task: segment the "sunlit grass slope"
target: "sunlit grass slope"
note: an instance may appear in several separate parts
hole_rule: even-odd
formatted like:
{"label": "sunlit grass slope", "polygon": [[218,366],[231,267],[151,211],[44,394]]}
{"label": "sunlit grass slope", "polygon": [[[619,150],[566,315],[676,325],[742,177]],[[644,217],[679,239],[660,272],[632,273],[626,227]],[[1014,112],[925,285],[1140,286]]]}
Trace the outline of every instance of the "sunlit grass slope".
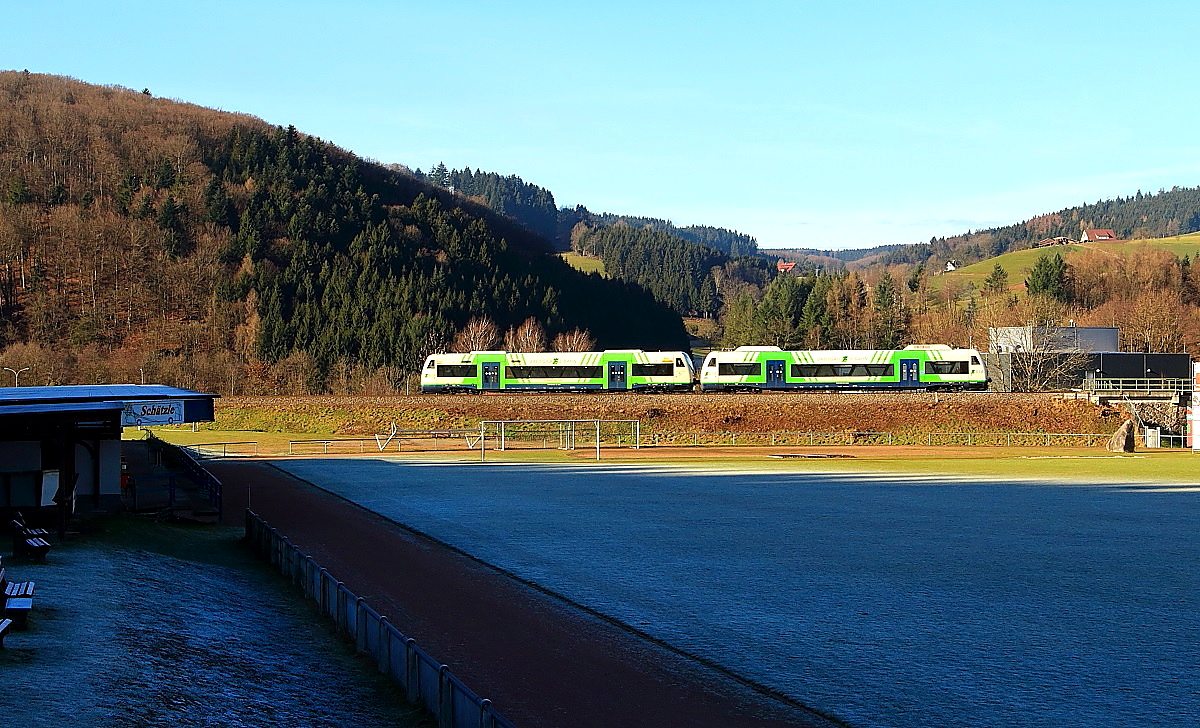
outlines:
{"label": "sunlit grass slope", "polygon": [[1081,251],[1090,250],[1116,255],[1127,255],[1141,246],[1167,250],[1181,258],[1187,256],[1194,258],[1200,253],[1200,232],[1167,238],[1134,240],[1111,243],[1081,243],[1015,251],[959,268],[954,271],[935,276],[930,281],[935,291],[953,283],[972,284],[977,289],[981,289],[986,279],[992,272],[995,265],[999,264],[1008,274],[1009,288],[1015,292],[1023,292],[1025,280],[1038,259],[1044,255],[1061,254],[1066,262],[1070,263]]}
{"label": "sunlit grass slope", "polygon": [[603,263],[598,257],[585,256],[572,252],[559,254],[565,261],[574,268],[582,272],[589,273],[595,272],[603,276],[607,276]]}

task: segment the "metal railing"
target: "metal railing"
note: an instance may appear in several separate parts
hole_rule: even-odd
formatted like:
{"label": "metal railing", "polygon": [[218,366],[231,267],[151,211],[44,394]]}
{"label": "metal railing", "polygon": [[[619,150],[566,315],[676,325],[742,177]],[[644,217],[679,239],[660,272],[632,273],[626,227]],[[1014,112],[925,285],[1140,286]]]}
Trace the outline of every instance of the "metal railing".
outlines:
{"label": "metal railing", "polygon": [[649,446],[698,446],[745,447],[813,446],[915,445],[936,446],[958,445],[1002,447],[1025,446],[1090,446],[1102,444],[1111,437],[1111,433],[983,432],[875,432],[853,431],[825,432],[775,432],[757,432],[656,433],[648,437],[645,444]]}
{"label": "metal railing", "polygon": [[665,432],[655,433],[647,437],[644,444],[650,446],[772,446],[806,445],[811,446],[848,445],[909,444],[902,433],[850,431],[823,432],[782,431],[747,432],[724,431],[720,432]]}
{"label": "metal railing", "polygon": [[[288,442],[287,455],[374,453],[384,452],[391,447],[397,452],[402,451],[406,442],[414,447],[416,442],[431,442],[435,443],[461,438],[465,439],[478,435],[478,429],[447,429],[445,430],[403,430],[368,438],[341,438],[294,440]],[[445,449],[433,447],[424,447],[421,449]]]}
{"label": "metal railing", "polygon": [[[599,444],[604,448],[703,447],[862,446],[930,446],[1011,447],[1045,446],[1090,447],[1103,445],[1113,433],[1003,432],[971,431],[932,432],[914,431],[875,432],[871,431],[771,431],[749,432],[723,431],[652,432],[648,434],[635,429],[631,433],[605,433]],[[560,429],[493,429],[495,424],[490,422],[486,434],[486,447],[491,450],[530,449],[568,449],[597,447],[594,432],[585,440],[586,427],[565,437]],[[386,447],[390,451],[432,452],[479,451],[480,429],[412,432],[398,434]],[[284,451],[282,444],[276,453],[255,446],[253,455],[345,455],[386,452],[374,438],[338,439],[290,441]],[[185,446],[198,458],[247,455],[223,449],[223,445],[245,445],[249,443],[210,443]],[[1182,436],[1161,433],[1161,447],[1183,447]]]}
{"label": "metal railing", "polygon": [[[156,441],[159,446],[170,449],[178,455],[181,464],[202,491],[217,514],[218,519],[223,521],[223,484],[205,468],[200,465],[193,451],[187,447],[176,445],[162,440],[150,432],[148,436]],[[174,483],[172,482],[172,503],[174,500]]]}
{"label": "metal railing", "polygon": [[259,443],[255,441],[241,441],[239,442],[230,442],[208,443],[188,445],[184,447],[197,459],[241,457],[256,457],[259,453]]}
{"label": "metal railing", "polygon": [[414,639],[407,637],[328,572],[255,513],[246,509],[246,538],[251,545],[309,598],[315,601],[323,615],[333,620],[339,633],[352,639],[358,652],[370,656],[380,672],[386,674],[400,686],[409,701],[425,708],[436,718],[438,728],[516,728],[513,724],[495,711],[490,700],[481,698],[450,672],[449,668],[416,646]]}
{"label": "metal railing", "polygon": [[1178,392],[1191,391],[1193,382],[1187,378],[1160,378],[1156,377],[1142,378],[1109,378],[1088,376],[1084,382],[1084,388],[1096,392]]}
{"label": "metal railing", "polygon": [[942,445],[991,446],[995,447],[1076,446],[1089,447],[1102,445],[1111,438],[1112,434],[1096,433],[1025,433],[981,432],[945,432],[928,434],[926,440],[927,446]]}

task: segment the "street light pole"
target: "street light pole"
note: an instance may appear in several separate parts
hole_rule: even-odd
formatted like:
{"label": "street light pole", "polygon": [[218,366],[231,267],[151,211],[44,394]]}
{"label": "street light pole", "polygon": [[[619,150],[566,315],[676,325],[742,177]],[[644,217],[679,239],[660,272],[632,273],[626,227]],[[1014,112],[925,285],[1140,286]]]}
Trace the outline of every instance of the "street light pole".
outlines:
{"label": "street light pole", "polygon": [[19,386],[19,377],[20,373],[26,371],[30,369],[30,367],[24,367],[18,370],[8,367],[4,367],[5,370],[13,373],[14,379],[14,387]]}

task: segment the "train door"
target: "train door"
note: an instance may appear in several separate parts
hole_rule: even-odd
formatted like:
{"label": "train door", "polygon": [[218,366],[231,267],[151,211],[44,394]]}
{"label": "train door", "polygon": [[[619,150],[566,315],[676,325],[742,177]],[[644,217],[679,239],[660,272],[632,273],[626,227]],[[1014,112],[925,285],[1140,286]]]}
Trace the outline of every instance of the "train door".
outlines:
{"label": "train door", "polygon": [[784,386],[785,382],[785,360],[768,360],[766,363],[766,386],[769,388],[779,388]]}
{"label": "train door", "polygon": [[901,387],[918,387],[920,383],[919,360],[909,359],[902,359],[900,362],[900,373],[901,371],[900,384]]}
{"label": "train door", "polygon": [[484,362],[482,365],[482,390],[500,390],[500,362]]}
{"label": "train door", "polygon": [[608,379],[607,388],[610,390],[622,391],[627,390],[626,365],[626,361],[610,361],[608,365]]}

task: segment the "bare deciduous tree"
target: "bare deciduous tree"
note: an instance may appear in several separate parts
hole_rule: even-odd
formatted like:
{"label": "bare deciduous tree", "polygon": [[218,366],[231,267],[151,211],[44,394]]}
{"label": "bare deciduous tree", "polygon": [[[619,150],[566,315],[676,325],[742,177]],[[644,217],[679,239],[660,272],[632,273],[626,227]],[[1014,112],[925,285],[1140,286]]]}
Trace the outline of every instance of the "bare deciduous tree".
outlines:
{"label": "bare deciduous tree", "polygon": [[455,336],[451,348],[457,352],[483,351],[494,350],[501,340],[499,328],[488,316],[473,317]]}
{"label": "bare deciduous tree", "polygon": [[[1087,353],[1079,350],[1067,351],[1038,351],[1035,345],[1035,350],[1012,353],[1012,391],[1023,392],[1057,391],[1079,386],[1084,378],[1084,371],[1090,359]],[[1045,327],[1034,327],[1036,342],[1037,330]]]}
{"label": "bare deciduous tree", "polygon": [[553,351],[562,352],[584,352],[593,351],[596,345],[596,341],[588,331],[576,328],[570,331],[558,334],[552,342],[551,347]]}
{"label": "bare deciduous tree", "polygon": [[1173,352],[1184,351],[1184,338],[1183,323],[1186,319],[1187,309],[1174,291],[1161,290],[1140,296],[1128,304],[1127,319],[1119,326],[1124,350],[1148,352]]}
{"label": "bare deciduous tree", "polygon": [[510,329],[505,335],[505,347],[507,351],[528,353],[535,352],[543,352],[547,350],[547,344],[546,333],[542,325],[534,317],[529,317],[517,327]]}

